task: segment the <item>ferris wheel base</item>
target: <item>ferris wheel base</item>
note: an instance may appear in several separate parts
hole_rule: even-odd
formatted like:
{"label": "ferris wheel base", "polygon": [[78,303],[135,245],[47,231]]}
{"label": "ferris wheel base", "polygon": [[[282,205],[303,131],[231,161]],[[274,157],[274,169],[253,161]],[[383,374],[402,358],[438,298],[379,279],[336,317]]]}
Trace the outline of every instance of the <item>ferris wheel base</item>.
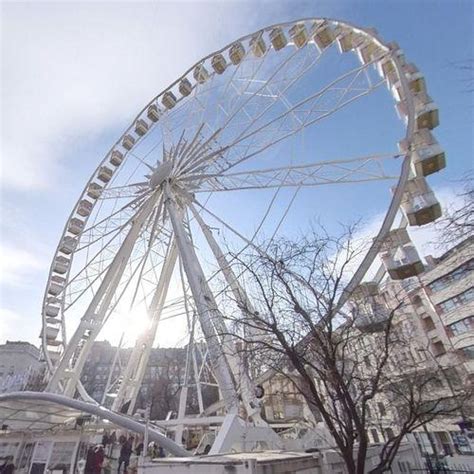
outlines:
{"label": "ferris wheel base", "polygon": [[230,414],[225,417],[222,425],[209,453],[211,455],[229,452],[236,450],[240,452],[246,452],[260,450],[268,450],[283,449],[282,439],[272,430],[270,426],[254,426],[247,424],[235,414]]}
{"label": "ferris wheel base", "polygon": [[[10,433],[21,432],[39,432],[54,429],[59,430],[86,414],[92,415],[109,422],[120,428],[137,433],[144,436],[146,431],[149,441],[155,441],[168,452],[174,456],[189,458],[193,453],[186,450],[180,445],[169,438],[159,428],[151,427],[146,428],[146,424],[141,420],[110,410],[100,405],[49,392],[29,392],[25,391],[0,394],[0,422]],[[163,423],[162,428],[174,429],[179,424],[190,425],[202,425],[221,424],[215,440],[207,446],[203,446],[204,452],[215,455],[231,452],[250,452],[281,449],[300,450],[307,447],[304,439],[296,439],[290,440],[281,438],[269,425],[255,426],[246,422],[234,414],[229,414],[224,417],[210,417],[175,420]],[[314,446],[315,440],[311,438],[309,445]],[[160,422],[154,422],[154,426],[161,427]],[[322,430],[316,427],[315,435]]]}

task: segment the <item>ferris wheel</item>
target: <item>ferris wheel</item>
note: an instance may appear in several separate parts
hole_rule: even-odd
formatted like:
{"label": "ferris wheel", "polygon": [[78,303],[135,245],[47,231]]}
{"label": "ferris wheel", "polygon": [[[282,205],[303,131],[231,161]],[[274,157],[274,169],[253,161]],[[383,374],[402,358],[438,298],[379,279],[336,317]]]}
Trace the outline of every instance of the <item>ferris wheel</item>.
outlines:
{"label": "ferris wheel", "polygon": [[311,18],[288,23],[273,25],[239,39],[200,60],[144,107],[94,170],[64,228],[50,270],[42,308],[42,350],[50,372],[48,391],[87,398],[79,376],[95,339],[121,312],[132,315],[131,325],[144,313],[146,330],[139,334],[130,358],[115,386],[112,409],[119,411],[127,402],[127,411],[132,414],[152,346],[164,320],[183,318],[190,345],[195,338],[204,341],[206,355],[227,413],[237,413],[241,399],[247,413],[259,422],[254,388],[225,329],[226,305],[217,282],[226,284],[236,300],[251,305],[241,278],[234,270],[225,242],[239,248],[255,246],[302,227],[317,215],[328,222],[379,211],[379,203],[385,210],[382,224],[347,289],[359,287],[369,269],[380,261],[384,272],[394,279],[406,279],[424,270],[406,227],[428,224],[440,216],[440,206],[424,177],[445,167],[444,153],[430,131],[438,125],[438,109],[427,93],[424,77],[413,64],[407,62],[397,43],[384,43],[374,29],[364,29],[333,19]]}

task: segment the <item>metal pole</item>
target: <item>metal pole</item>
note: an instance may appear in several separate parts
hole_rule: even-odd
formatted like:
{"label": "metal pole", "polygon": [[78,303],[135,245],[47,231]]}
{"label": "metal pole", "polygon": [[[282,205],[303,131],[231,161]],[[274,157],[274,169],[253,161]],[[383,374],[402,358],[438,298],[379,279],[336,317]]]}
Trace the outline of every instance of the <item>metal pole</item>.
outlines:
{"label": "metal pole", "polygon": [[[219,245],[215,239],[209,227],[204,221],[191,203],[189,206],[208,243],[231,290],[237,303],[245,318],[249,313],[253,315],[255,311],[248,297],[238,281],[231,267]],[[225,334],[226,344],[229,350],[225,352],[229,360],[229,365],[233,369],[234,375],[240,382],[240,386],[242,391],[242,396],[248,416],[250,416],[256,425],[267,425],[262,419],[260,413],[260,404],[255,395],[255,388],[248,374],[244,365],[231,340],[230,335]]]}
{"label": "metal pole", "polygon": [[155,338],[169,286],[171,278],[177,259],[177,248],[174,241],[170,245],[168,254],[164,262],[157,286],[150,305],[147,312],[150,323],[149,329],[141,334],[137,340],[123,376],[116,399],[114,401],[112,409],[118,412],[125,401],[131,400],[127,412],[132,415],[134,409],[142,380],[144,376],[153,342]]}
{"label": "metal pole", "polygon": [[112,376],[119,356],[123,341],[124,336],[124,332],[123,331],[117,348],[115,352],[112,364],[109,373],[107,381],[101,401],[101,405],[104,405],[109,388],[110,388]]}
{"label": "metal pole", "polygon": [[216,330],[215,324],[219,322],[219,311],[213,295],[208,285],[203,271],[200,265],[189,237],[186,232],[182,220],[182,213],[178,212],[177,205],[167,188],[167,198],[165,202],[175,234],[180,255],[186,275],[197,309],[202,329],[208,345],[210,357],[222,394],[225,405],[228,413],[238,413],[238,398],[231,372],[224,354],[220,340]]}
{"label": "metal pole", "polygon": [[134,218],[129,231],[108,269],[100,286],[91,301],[67,347],[56,369],[49,382],[47,390],[53,392],[58,391],[62,383],[64,395],[73,396],[85,361],[93,342],[102,328],[103,320],[133,249],[136,241],[145,222],[152,211],[161,193],[157,193],[149,198]]}

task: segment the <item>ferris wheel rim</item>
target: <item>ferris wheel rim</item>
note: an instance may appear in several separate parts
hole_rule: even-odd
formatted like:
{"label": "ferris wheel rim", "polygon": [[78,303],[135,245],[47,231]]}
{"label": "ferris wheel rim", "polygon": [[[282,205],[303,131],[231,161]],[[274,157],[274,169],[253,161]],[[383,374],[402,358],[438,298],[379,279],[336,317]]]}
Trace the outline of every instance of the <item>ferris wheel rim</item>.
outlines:
{"label": "ferris wheel rim", "polygon": [[[278,27],[286,27],[304,22],[327,22],[333,25],[348,28],[352,31],[365,35],[373,41],[388,54],[390,54],[390,47],[379,38],[378,34],[348,22],[325,17],[309,17],[296,20],[274,24],[242,36],[197,61],[172,83],[148,102],[140,111],[105,155],[87,182],[66,222],[64,229],[53,257],[43,300],[42,321],[43,325],[42,336],[42,343],[43,353],[50,371],[52,371],[54,366],[48,352],[48,344],[45,329],[47,325],[45,308],[47,304],[48,290],[53,272],[54,263],[58,255],[61,243],[66,235],[70,223],[74,216],[79,204],[86,194],[89,186],[97,176],[100,169],[107,161],[126,135],[133,131],[134,124],[139,120],[151,105],[155,103],[168,91],[178,84],[197,67],[216,55],[229,50],[235,43],[248,40]],[[403,167],[405,171],[400,174],[396,192],[391,201],[385,216],[393,213],[393,217],[383,224],[374,240],[374,245],[380,242],[393,224],[396,213],[399,209],[403,190],[409,175],[409,168],[412,154],[408,152],[405,157]],[[404,76],[401,65],[395,55],[391,53],[391,60],[394,62],[408,108],[406,132],[406,139],[410,141],[415,129],[414,124],[414,115],[413,96]],[[64,316],[64,306],[62,301],[60,310],[62,315],[61,322],[61,333],[63,337],[63,345],[67,343],[66,334],[66,322]],[[370,263],[367,259],[364,263],[367,267],[364,274],[358,274],[358,282],[353,280],[354,286],[361,281],[377,253],[376,249],[372,249]],[[72,265],[73,256],[75,251],[73,251],[70,258],[71,262],[65,277],[67,282]],[[104,190],[108,187],[110,183],[105,183]],[[124,159],[129,154],[125,152]],[[362,265],[358,267],[359,271]],[[165,114],[169,111],[165,110]]]}

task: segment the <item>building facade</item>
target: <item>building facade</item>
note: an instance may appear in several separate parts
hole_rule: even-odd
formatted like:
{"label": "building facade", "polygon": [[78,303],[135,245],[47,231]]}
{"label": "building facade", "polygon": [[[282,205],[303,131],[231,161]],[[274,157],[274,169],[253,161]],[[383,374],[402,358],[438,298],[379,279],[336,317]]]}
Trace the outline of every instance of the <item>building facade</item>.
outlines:
{"label": "building facade", "polygon": [[35,389],[37,384],[41,381],[45,365],[40,362],[40,352],[38,348],[32,344],[24,341],[6,341],[5,344],[0,345],[0,393],[16,391],[28,389]]}
{"label": "building facade", "polygon": [[449,359],[461,367],[470,383],[474,382],[474,237],[470,237],[454,247],[438,258],[427,257],[429,267],[419,278],[419,287],[411,292],[410,296],[413,304],[413,308],[420,320],[422,329],[429,342],[428,351],[436,359],[443,363],[443,359]]}

